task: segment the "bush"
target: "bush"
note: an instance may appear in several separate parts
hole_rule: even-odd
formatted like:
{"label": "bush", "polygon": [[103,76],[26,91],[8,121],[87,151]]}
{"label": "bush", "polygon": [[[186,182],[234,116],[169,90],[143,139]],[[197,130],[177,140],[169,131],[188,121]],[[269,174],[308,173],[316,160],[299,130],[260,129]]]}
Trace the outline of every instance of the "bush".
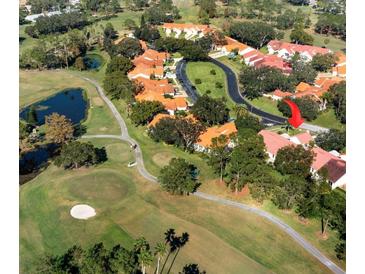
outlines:
{"label": "bush", "polygon": [[216,71],[213,69],[211,70],[210,71],[211,76],[212,75],[216,75]]}
{"label": "bush", "polygon": [[195,84],[201,84],[202,82],[202,80],[198,78],[196,79],[195,80]]}
{"label": "bush", "polygon": [[209,90],[206,90],[206,94],[208,95],[211,94],[211,90],[207,89]]}
{"label": "bush", "polygon": [[74,64],[75,68],[81,71],[86,69],[86,64],[85,66],[84,58],[82,57],[77,57]]}
{"label": "bush", "polygon": [[215,85],[215,87],[220,89],[223,88],[223,84],[220,82],[216,82]]}

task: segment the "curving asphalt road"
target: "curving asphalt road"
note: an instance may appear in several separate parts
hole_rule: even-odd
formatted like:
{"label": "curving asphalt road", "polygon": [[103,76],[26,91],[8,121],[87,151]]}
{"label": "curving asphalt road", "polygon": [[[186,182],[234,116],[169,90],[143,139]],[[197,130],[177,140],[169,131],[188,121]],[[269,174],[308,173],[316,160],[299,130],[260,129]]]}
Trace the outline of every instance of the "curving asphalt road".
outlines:
{"label": "curving asphalt road", "polygon": [[[198,192],[193,193],[194,196],[220,204],[241,209],[252,213],[262,217],[268,220],[277,226],[295,240],[295,241],[327,267],[335,274],[344,274],[345,272],[339,267],[324,255],[320,251],[307,241],[298,233],[295,230],[278,218],[263,210],[241,203],[236,202],[198,191]],[[98,93],[110,109],[117,121],[120,127],[121,133],[120,135],[85,135],[81,138],[107,138],[118,139],[129,143],[138,145],[134,151],[137,164],[137,169],[142,177],[153,183],[158,183],[157,178],[149,173],[146,169],[144,165],[142,152],[137,142],[129,136],[127,127],[123,119],[112,102],[105,95],[102,88],[97,81],[84,77],[81,78],[93,84],[97,90]]]}
{"label": "curving asphalt road", "polygon": [[[268,113],[250,104],[248,100],[243,97],[240,92],[236,75],[231,68],[215,59],[209,57],[209,61],[220,67],[224,71],[226,75],[228,88],[228,93],[232,100],[237,104],[244,104],[250,112],[256,115],[261,117],[264,124],[271,124],[278,125],[286,123],[287,119],[285,118]],[[188,96],[190,97],[193,102],[195,102],[199,96],[198,93],[191,83],[186,74],[186,60],[182,60],[177,63],[176,68],[176,72],[177,78],[186,91]],[[300,127],[304,129],[316,132],[327,131],[328,129],[321,127],[304,123]]]}

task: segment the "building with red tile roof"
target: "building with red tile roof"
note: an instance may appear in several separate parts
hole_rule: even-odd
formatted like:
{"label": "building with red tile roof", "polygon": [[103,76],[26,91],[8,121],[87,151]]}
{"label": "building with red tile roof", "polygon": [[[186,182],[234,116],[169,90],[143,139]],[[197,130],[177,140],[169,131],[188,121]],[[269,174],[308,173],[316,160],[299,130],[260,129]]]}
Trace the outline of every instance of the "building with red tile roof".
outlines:
{"label": "building with red tile roof", "polygon": [[154,126],[162,120],[162,119],[167,118],[174,118],[174,116],[169,114],[162,113],[158,113],[160,114],[155,115],[152,121],[149,123],[147,127],[149,128]]}
{"label": "building with red tile roof", "polygon": [[148,79],[153,75],[157,78],[163,78],[164,76],[164,69],[162,66],[154,67],[153,67],[140,66],[136,67],[129,72],[128,73],[128,78],[131,79],[135,79],[140,77]]}
{"label": "building with red tile roof", "polygon": [[270,54],[276,54],[280,57],[285,58],[289,58],[295,54],[297,52],[302,56],[304,60],[310,61],[317,54],[324,54],[331,53],[331,50],[324,48],[314,46],[289,43],[281,41],[275,40],[271,40],[267,45],[269,53]]}
{"label": "building with red tile roof", "polygon": [[262,59],[255,63],[255,67],[269,67],[276,68],[280,70],[284,73],[288,74],[292,72],[292,69],[289,63],[284,60],[284,59],[279,57],[276,55],[264,55]]}
{"label": "building with red tile roof", "polygon": [[279,149],[280,149],[286,146],[293,145],[293,143],[287,139],[280,135],[274,132],[266,130],[261,130],[258,134],[262,136],[266,147],[266,150],[269,156],[269,160],[273,162]]}
{"label": "building with red tile roof", "polygon": [[138,78],[134,79],[135,83],[140,86],[143,91],[154,92],[161,94],[161,95],[166,94],[174,95],[175,90],[173,85],[168,83],[168,80],[166,79],[155,80],[143,78],[141,77],[136,77]]}
{"label": "building with red tile roof", "polygon": [[169,36],[174,33],[176,38],[178,38],[183,32],[185,35],[185,39],[189,39],[195,36],[198,36],[199,38],[212,31],[212,29],[207,25],[196,24],[184,23],[163,23],[162,27],[168,37]]}
{"label": "building with red tile roof", "polygon": [[274,92],[268,93],[263,95],[263,96],[268,97],[269,97],[274,100],[276,101],[281,100],[286,97],[290,97],[293,96],[293,93],[289,92],[284,92],[278,89],[277,88]]}
{"label": "building with red tile roof", "polygon": [[[219,135],[224,135],[228,137],[232,135],[237,133],[237,130],[234,122],[227,122],[229,123],[208,128],[207,130],[200,135],[198,141],[195,145],[195,150],[200,151],[209,151],[209,148],[212,144],[212,139],[221,136]],[[231,145],[233,144],[229,141],[227,145]]]}
{"label": "building with red tile roof", "polygon": [[[342,159],[316,146],[311,148],[315,155],[314,160],[311,167],[311,172],[316,175],[319,170],[327,169],[330,182],[331,182],[332,188],[338,187],[344,185],[346,182],[344,176],[346,172],[346,162]],[[309,149],[307,145],[312,140],[312,136],[308,133],[303,133],[293,136],[288,139],[274,132],[266,130],[261,130],[259,133],[263,138],[265,144],[266,150],[269,156],[269,161],[274,162],[277,154],[278,150],[284,147],[291,145],[302,145]]]}
{"label": "building with red tile roof", "polygon": [[309,132],[304,132],[290,137],[290,141],[298,145],[308,145],[313,139]]}
{"label": "building with red tile roof", "polygon": [[164,105],[166,112],[167,110],[169,114],[174,115],[175,111],[182,110],[187,110],[188,105],[186,99],[182,97],[171,98],[167,98],[160,94],[151,92],[144,92],[137,94],[135,97],[136,101],[158,101],[160,102]]}
{"label": "building with red tile roof", "polygon": [[341,82],[345,80],[344,79],[340,77],[319,77],[315,82],[315,86],[320,88],[326,91],[328,91],[331,86],[333,85]]}

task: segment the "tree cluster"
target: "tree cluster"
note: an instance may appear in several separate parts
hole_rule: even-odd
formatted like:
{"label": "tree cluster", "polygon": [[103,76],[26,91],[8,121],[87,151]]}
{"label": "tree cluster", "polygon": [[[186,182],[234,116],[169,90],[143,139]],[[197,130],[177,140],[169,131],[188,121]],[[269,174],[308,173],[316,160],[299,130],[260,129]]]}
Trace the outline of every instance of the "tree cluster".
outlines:
{"label": "tree cluster", "polygon": [[[151,247],[150,243],[143,237],[141,237],[135,240],[132,248],[128,249],[118,244],[107,249],[102,242],[93,245],[87,249],[74,245],[65,252],[59,255],[46,255],[41,258],[37,265],[37,273],[101,273],[110,274],[125,273],[136,274],[141,273],[145,274],[147,269],[151,269],[151,273],[153,272],[152,267],[157,263],[154,273],[162,273],[163,270],[168,267],[167,263],[170,256],[173,255],[173,259],[170,264],[168,271],[170,271],[180,251],[189,241],[189,234],[184,231],[181,235],[177,235],[175,230],[171,228],[165,232],[164,241],[157,243],[155,247]],[[205,271],[200,272],[199,268],[197,264],[186,264],[181,273],[185,274],[192,273],[203,274]],[[165,259],[162,268],[160,267],[163,259]]]}
{"label": "tree cluster", "polygon": [[327,132],[325,132],[319,133],[315,139],[316,144],[320,147],[328,151],[330,151],[335,150],[340,152],[341,151],[346,147],[346,131],[342,131],[335,129],[331,129]]}
{"label": "tree cluster", "polygon": [[138,126],[141,125],[145,125],[149,123],[153,118],[156,114],[161,113],[165,111],[165,107],[164,106],[161,102],[157,101],[140,101],[142,102],[137,102],[132,105],[131,110],[130,118],[134,124]]}
{"label": "tree cluster", "polygon": [[329,34],[338,36],[344,40],[346,40],[346,16],[341,14],[334,14],[326,13],[324,14],[320,14],[318,18],[318,20],[315,26],[315,30],[317,33],[324,34]]}
{"label": "tree cluster", "polygon": [[[267,67],[262,67],[258,68],[249,66],[243,68],[239,76],[239,83],[243,85],[244,95],[251,99],[257,98],[261,96],[266,93],[271,92],[277,89],[288,91],[294,91],[294,84],[293,79],[285,75],[279,70],[275,68]],[[260,81],[256,80],[260,78]]]}
{"label": "tree cluster", "polygon": [[69,31],[72,29],[80,29],[89,24],[89,23],[85,15],[78,12],[72,12],[68,13],[64,13],[59,15],[47,16],[42,16],[37,19],[35,24],[31,26],[25,27],[25,31],[28,35],[32,37],[37,38],[41,35],[45,35],[57,33],[64,33]]}
{"label": "tree cluster", "polygon": [[335,55],[331,53],[327,53],[329,54],[316,54],[313,58],[311,62],[312,67],[317,71],[322,72],[326,72],[328,71],[335,65],[336,61]]}
{"label": "tree cluster", "polygon": [[200,184],[197,177],[199,172],[197,168],[192,164],[181,158],[172,158],[169,164],[161,169],[158,179],[163,189],[171,194],[178,195],[188,195],[196,191]]}
{"label": "tree cluster", "polygon": [[21,54],[19,64],[20,68],[29,69],[50,69],[66,67],[67,68],[74,63],[77,58],[85,54],[87,49],[86,40],[83,33],[78,30],[72,30],[66,34],[59,36],[50,36],[41,40],[34,46],[26,50]]}
{"label": "tree cluster", "polygon": [[55,160],[55,165],[61,166],[65,169],[71,169],[75,168],[77,169],[83,166],[89,166],[97,164],[106,161],[107,159],[105,148],[100,149],[93,146],[90,142],[86,143],[75,141],[62,145],[60,154]]}
{"label": "tree cluster", "polygon": [[229,31],[229,35],[234,38],[241,42],[258,49],[263,47],[265,45],[270,41],[274,39],[280,39],[283,35],[268,24],[261,22],[238,22],[231,25]]}
{"label": "tree cluster", "polygon": [[201,123],[190,118],[181,117],[173,118],[166,117],[162,119],[154,126],[149,129],[149,134],[151,138],[157,142],[162,141],[168,144],[177,146],[181,147],[185,150],[191,151],[194,149],[193,145],[197,142],[200,135],[205,129],[205,128]]}
{"label": "tree cluster", "polygon": [[335,84],[330,87],[328,92],[323,95],[324,99],[327,100],[329,105],[334,109],[335,113],[336,116],[339,121],[344,124],[346,123],[346,83],[347,82],[343,81],[341,83]]}
{"label": "tree cluster", "polygon": [[[301,111],[301,116],[309,121],[315,120],[319,114],[319,104],[312,99],[312,98],[308,96],[303,96],[305,97],[290,99],[290,100],[297,104],[297,105]],[[289,117],[291,116],[291,111],[289,107],[284,101],[285,100],[282,100],[278,102],[277,106],[279,111],[283,113],[284,116]]]}
{"label": "tree cluster", "polygon": [[197,119],[203,123],[208,126],[223,124],[228,121],[229,117],[229,111],[223,99],[216,99],[209,96],[205,94],[199,97],[195,104],[191,107],[191,112]]}

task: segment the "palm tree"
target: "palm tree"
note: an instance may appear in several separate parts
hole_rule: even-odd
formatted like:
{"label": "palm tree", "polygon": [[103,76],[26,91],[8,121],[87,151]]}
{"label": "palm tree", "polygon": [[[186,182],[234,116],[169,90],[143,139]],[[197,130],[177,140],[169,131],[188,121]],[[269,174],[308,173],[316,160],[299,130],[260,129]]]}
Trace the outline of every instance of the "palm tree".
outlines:
{"label": "palm tree", "polygon": [[160,262],[162,258],[163,258],[167,251],[167,247],[165,243],[157,243],[156,247],[155,248],[155,254],[157,257],[157,266],[155,272],[156,273],[158,274],[159,272]]}
{"label": "palm tree", "polygon": [[[165,245],[169,244],[170,245],[170,249],[167,257],[166,258],[162,267],[161,272],[162,273],[167,262],[169,257],[174,250],[171,249],[173,249],[172,246],[173,243],[175,238],[176,238],[176,233],[174,229],[170,228],[165,233]],[[159,274],[158,271],[157,274]]]}
{"label": "palm tree", "polygon": [[153,255],[149,249],[143,248],[140,252],[138,256],[138,260],[141,265],[142,271],[143,274],[147,273],[146,272],[146,268],[152,264],[154,256]]}
{"label": "palm tree", "polygon": [[177,252],[176,252],[172,262],[168,270],[167,274],[169,274],[177,256],[182,247],[186,246],[185,245],[189,240],[189,234],[187,232],[183,232],[181,237],[177,237],[175,247],[177,248]]}

